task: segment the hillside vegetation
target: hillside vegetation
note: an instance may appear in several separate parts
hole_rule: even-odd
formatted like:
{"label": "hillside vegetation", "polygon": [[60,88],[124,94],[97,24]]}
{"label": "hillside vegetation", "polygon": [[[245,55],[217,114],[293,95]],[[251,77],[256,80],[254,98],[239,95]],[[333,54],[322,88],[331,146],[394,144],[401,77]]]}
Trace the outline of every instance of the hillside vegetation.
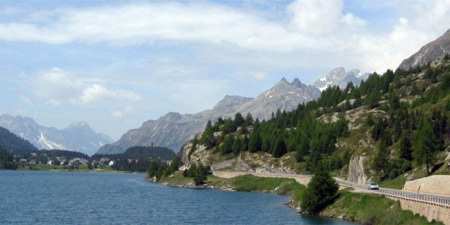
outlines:
{"label": "hillside vegetation", "polygon": [[8,130],[4,128],[0,127],[0,147],[13,154],[26,154],[28,153],[37,151],[37,148],[27,141],[19,137],[12,133]]}
{"label": "hillside vegetation", "polygon": [[215,123],[209,122],[203,133],[191,141],[189,156],[202,148],[209,152],[229,158],[237,156],[242,152],[267,152],[275,158],[279,158],[291,153],[295,155],[296,167],[304,172],[314,172],[319,165],[336,174],[345,176],[351,159],[357,156],[363,156],[368,159],[364,163],[365,171],[371,179],[383,181],[397,178],[406,173],[414,177],[425,176],[440,171],[449,171],[441,168],[448,166],[443,162],[449,149],[450,87],[450,57],[445,57],[442,61],[410,71],[388,71],[381,75],[374,73],[357,87],[350,83],[343,89],[331,87],[322,92],[321,97],[315,101],[299,105],[297,109],[291,112],[276,112],[269,121],[254,120],[251,115],[244,116],[238,114],[232,119],[219,118]]}

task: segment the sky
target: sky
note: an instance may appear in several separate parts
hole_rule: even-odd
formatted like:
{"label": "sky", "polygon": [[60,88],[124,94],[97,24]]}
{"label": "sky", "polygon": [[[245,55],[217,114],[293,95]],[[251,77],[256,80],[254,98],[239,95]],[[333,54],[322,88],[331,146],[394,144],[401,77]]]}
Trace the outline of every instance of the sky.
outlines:
{"label": "sky", "polygon": [[309,85],[335,67],[343,66],[349,69],[357,68],[364,72],[382,72],[388,69],[395,69],[403,59],[417,51],[420,47],[441,35],[450,28],[450,0],[261,0],[196,0],[163,1],[125,0],[1,0],[0,5],[0,113],[32,117],[41,124],[62,128],[74,122],[86,121],[96,130],[117,138],[129,129],[138,127],[144,120],[155,119],[169,112],[193,113],[210,108],[227,94],[253,97],[270,87],[284,76],[289,79],[298,78]]}

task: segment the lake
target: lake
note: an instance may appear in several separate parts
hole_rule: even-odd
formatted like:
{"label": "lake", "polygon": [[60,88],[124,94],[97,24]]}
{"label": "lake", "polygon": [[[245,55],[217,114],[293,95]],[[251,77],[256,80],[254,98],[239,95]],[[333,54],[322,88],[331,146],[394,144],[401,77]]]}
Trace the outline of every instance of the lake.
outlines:
{"label": "lake", "polygon": [[294,225],[349,225],[348,222],[302,217],[294,210],[289,208],[284,204],[289,200],[285,197],[271,194],[257,193],[224,192],[216,190],[196,190],[166,187],[158,184],[147,182],[142,174],[102,173],[88,172],[81,173],[73,172],[42,172],[20,171],[0,171],[0,224],[27,225],[117,225],[182,225],[186,224],[237,225],[267,224]]}

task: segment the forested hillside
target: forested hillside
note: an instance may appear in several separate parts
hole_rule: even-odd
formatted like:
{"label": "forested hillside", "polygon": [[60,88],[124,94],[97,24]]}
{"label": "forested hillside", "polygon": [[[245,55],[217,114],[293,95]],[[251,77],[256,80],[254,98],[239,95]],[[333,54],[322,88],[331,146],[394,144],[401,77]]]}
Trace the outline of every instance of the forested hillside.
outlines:
{"label": "forested hillside", "polygon": [[364,157],[364,171],[373,179],[381,180],[392,179],[411,171],[418,176],[424,176],[433,173],[448,173],[448,169],[443,162],[448,153],[450,134],[449,124],[450,112],[450,57],[446,56],[442,61],[408,71],[388,71],[381,75],[374,73],[357,88],[350,83],[343,91],[337,87],[331,87],[322,92],[321,97],[315,101],[299,105],[294,112],[278,112],[268,121],[253,120],[251,115],[243,116],[237,113],[234,119],[219,119],[215,124],[209,123],[204,132],[191,142],[189,156],[202,146],[212,153],[231,157],[242,152],[266,152],[277,158],[290,154],[295,155],[297,168],[305,172],[314,172],[318,164],[330,170],[339,173],[346,172],[352,158]]}
{"label": "forested hillside", "polygon": [[24,154],[32,152],[37,151],[36,146],[35,148],[32,144],[25,140],[19,137],[12,133],[8,130],[4,128],[0,127],[0,148],[1,148],[13,154]]}

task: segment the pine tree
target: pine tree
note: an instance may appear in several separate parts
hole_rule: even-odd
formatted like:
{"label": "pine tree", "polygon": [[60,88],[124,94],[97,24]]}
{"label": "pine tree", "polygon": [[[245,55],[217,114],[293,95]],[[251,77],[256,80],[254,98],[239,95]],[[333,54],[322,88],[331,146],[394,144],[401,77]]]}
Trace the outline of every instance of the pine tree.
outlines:
{"label": "pine tree", "polygon": [[259,131],[255,130],[250,136],[250,139],[248,145],[248,150],[252,152],[254,152],[261,151],[262,143],[261,137]]}
{"label": "pine tree", "polygon": [[385,177],[387,172],[386,169],[388,167],[389,157],[390,154],[388,148],[387,149],[387,144],[385,140],[382,140],[379,144],[377,148],[377,151],[372,163],[372,168],[379,173],[380,178],[384,178]]}
{"label": "pine tree", "polygon": [[201,143],[205,144],[208,148],[212,148],[215,144],[214,131],[211,121],[208,121],[207,125],[206,126],[205,130],[202,135],[201,138]]}
{"label": "pine tree", "polygon": [[248,149],[249,140],[247,136],[246,135],[242,141],[241,147],[240,151],[247,151]]}
{"label": "pine tree", "polygon": [[249,126],[253,124],[254,122],[254,120],[251,114],[249,112],[246,116],[245,123],[246,126]]}
{"label": "pine tree", "polygon": [[412,145],[409,132],[405,133],[407,134],[403,134],[400,140],[400,158],[405,160],[410,161],[412,160]]}
{"label": "pine tree", "polygon": [[237,137],[234,141],[233,143],[232,150],[235,155],[238,155],[241,150],[242,147],[242,143],[241,138]]}
{"label": "pine tree", "polygon": [[304,193],[303,199],[301,203],[301,207],[304,213],[314,215],[318,213],[335,199],[337,195],[339,187],[335,180],[327,172],[320,171],[315,174],[309,183]]}
{"label": "pine tree", "polygon": [[245,119],[243,117],[241,113],[236,113],[235,116],[234,121],[234,125],[236,128],[241,126],[244,125],[245,121]]}
{"label": "pine tree", "polygon": [[233,152],[233,148],[234,140],[233,136],[229,135],[227,135],[224,140],[223,147],[222,145],[222,150],[223,154],[227,154]]}
{"label": "pine tree", "polygon": [[416,135],[413,147],[414,147],[413,155],[415,162],[419,165],[425,165],[427,173],[430,174],[431,172],[431,168],[435,162],[436,158],[435,154],[437,150],[436,145],[437,145],[437,141],[434,134],[432,126],[428,119],[423,119]]}
{"label": "pine tree", "polygon": [[287,147],[285,142],[283,138],[279,137],[280,138],[277,138],[276,142],[272,151],[272,155],[277,158],[281,157],[282,156],[287,153]]}

